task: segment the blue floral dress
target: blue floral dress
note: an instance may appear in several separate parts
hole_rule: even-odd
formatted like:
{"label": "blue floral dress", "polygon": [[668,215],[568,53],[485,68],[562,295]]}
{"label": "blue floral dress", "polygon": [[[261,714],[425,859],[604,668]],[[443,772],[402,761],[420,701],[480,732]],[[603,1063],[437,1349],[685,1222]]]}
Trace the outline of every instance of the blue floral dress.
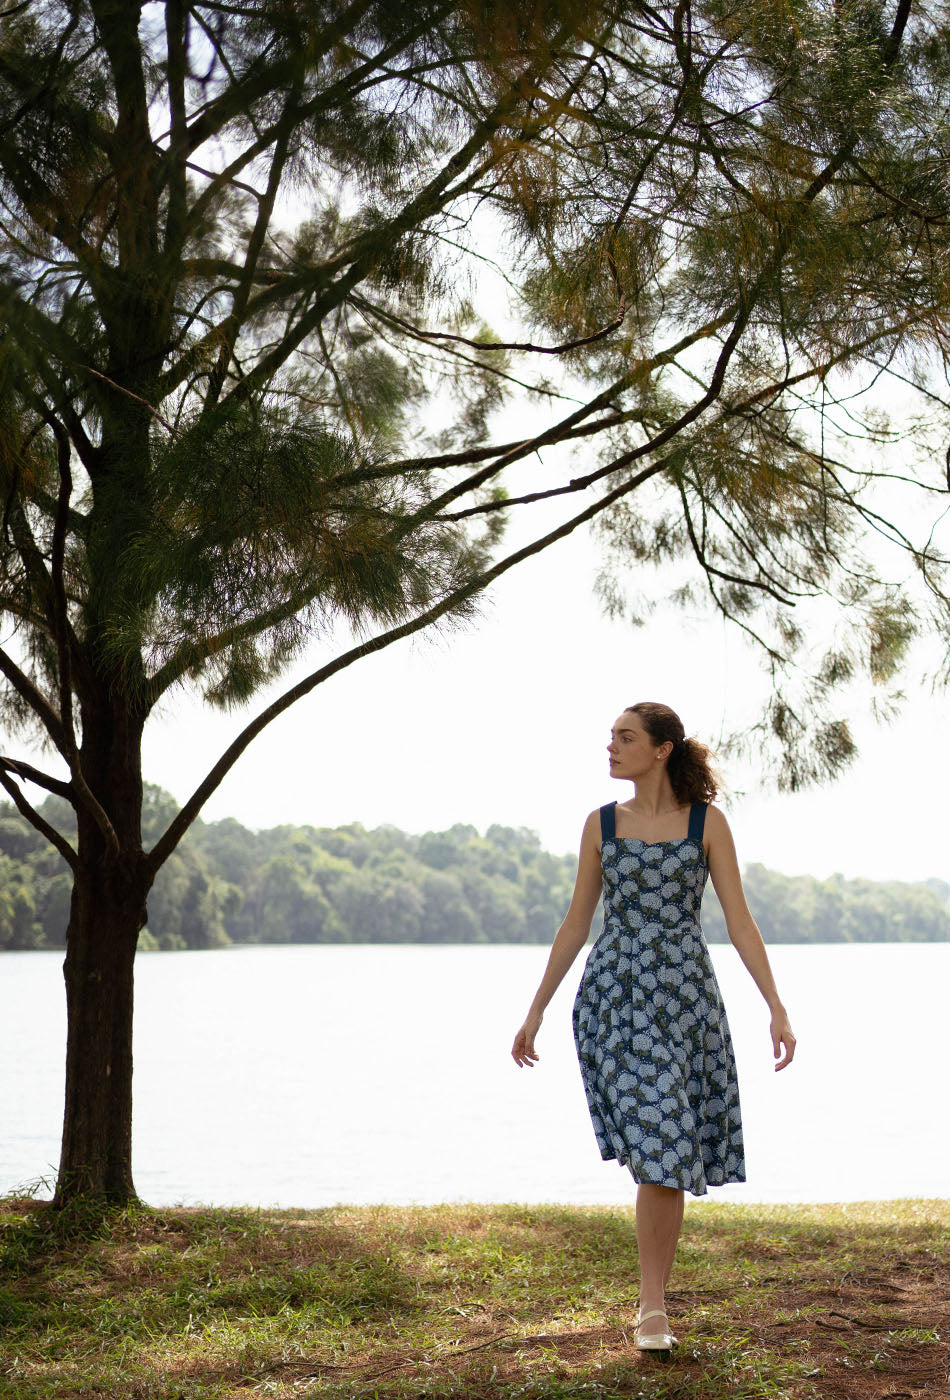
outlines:
{"label": "blue floral dress", "polygon": [[615,802],[600,808],[604,925],[588,955],[572,1011],[574,1035],[586,1097],[601,1157],[627,1166],[635,1180],[706,1194],[708,1186],[746,1180],[737,1072],[726,1013],[698,915],[708,873],[702,839],[707,804],[692,804],[686,838],[651,843],[615,835]]}

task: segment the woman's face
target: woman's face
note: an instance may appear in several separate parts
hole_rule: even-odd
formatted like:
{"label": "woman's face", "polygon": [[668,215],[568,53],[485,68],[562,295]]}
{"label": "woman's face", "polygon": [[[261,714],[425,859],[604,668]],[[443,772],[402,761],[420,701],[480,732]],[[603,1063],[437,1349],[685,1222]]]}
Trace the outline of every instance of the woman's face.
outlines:
{"label": "woman's face", "polygon": [[657,746],[646,730],[638,714],[626,710],[616,721],[612,728],[608,749],[611,777],[638,779],[658,764],[658,750],[667,746]]}

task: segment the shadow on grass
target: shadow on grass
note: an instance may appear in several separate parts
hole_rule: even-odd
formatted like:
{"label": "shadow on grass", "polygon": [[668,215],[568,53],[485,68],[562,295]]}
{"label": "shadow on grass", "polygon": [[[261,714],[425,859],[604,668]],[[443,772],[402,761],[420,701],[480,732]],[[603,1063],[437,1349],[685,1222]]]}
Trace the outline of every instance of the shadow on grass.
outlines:
{"label": "shadow on grass", "polygon": [[[55,1207],[51,1201],[36,1199],[35,1195],[16,1194],[0,1198],[0,1276],[13,1277],[51,1262],[64,1251],[98,1240],[108,1239],[128,1221],[148,1209],[137,1204],[117,1208],[97,1199],[77,1199],[62,1207]],[[45,1183],[37,1183],[38,1189]]]}
{"label": "shadow on grass", "polygon": [[[303,1230],[259,1210],[160,1210],[139,1204],[121,1209],[56,1210],[47,1202],[11,1199],[0,1203],[0,1276],[9,1306],[22,1325],[31,1311],[35,1327],[50,1325],[47,1308],[25,1309],[11,1289],[19,1280],[36,1302],[65,1275],[85,1321],[98,1335],[145,1336],[186,1326],[194,1330],[216,1316],[265,1318],[283,1313],[306,1314],[306,1324],[339,1327],[418,1307],[417,1292],[403,1270],[370,1238],[314,1220]],[[59,1314],[68,1316],[68,1305],[56,1304]]]}
{"label": "shadow on grass", "polygon": [[242,1395],[356,1397],[492,1397],[641,1397],[646,1400],[869,1400],[938,1381],[950,1362],[936,1322],[949,1324],[950,1203],[899,1202],[857,1207],[758,1207],[716,1203],[688,1209],[668,1301],[680,1347],[667,1358],[637,1353],[633,1345],[637,1271],[635,1208],[453,1204],[422,1207],[340,1206],[305,1212],[135,1208],[101,1218],[92,1232],[63,1233],[45,1202],[0,1202],[5,1246],[0,1291],[0,1321],[6,1318],[8,1370],[18,1400],[103,1393],[113,1400],[223,1400]]}

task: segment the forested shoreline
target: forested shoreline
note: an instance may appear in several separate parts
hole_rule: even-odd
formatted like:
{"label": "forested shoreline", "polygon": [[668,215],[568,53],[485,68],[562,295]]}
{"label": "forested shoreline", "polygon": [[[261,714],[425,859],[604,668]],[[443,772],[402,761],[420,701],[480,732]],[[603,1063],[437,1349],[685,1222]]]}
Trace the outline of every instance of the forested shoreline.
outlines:
{"label": "forested shoreline", "polygon": [[[314,943],[550,943],[567,909],[576,871],[576,854],[554,855],[544,850],[533,830],[492,825],[482,835],[471,825],[457,824],[445,831],[410,834],[390,825],[368,830],[358,823],[332,829],[286,825],[254,832],[232,819],[196,823],[160,873],[148,900],[149,922],[139,944],[143,950],[220,948],[243,944]],[[768,943],[943,941],[950,939],[950,884],[936,878],[920,883],[783,875],[753,863],[743,873],[749,904]],[[0,804],[0,950],[63,948],[71,883],[64,861],[10,804]],[[156,839],[176,811],[174,799],[157,787],[147,787],[144,814],[145,845]],[[708,942],[728,941],[721,910],[710,886],[703,902],[702,921]],[[49,798],[42,810],[68,832],[73,811],[58,798]],[[602,915],[598,908],[592,928],[599,929]]]}

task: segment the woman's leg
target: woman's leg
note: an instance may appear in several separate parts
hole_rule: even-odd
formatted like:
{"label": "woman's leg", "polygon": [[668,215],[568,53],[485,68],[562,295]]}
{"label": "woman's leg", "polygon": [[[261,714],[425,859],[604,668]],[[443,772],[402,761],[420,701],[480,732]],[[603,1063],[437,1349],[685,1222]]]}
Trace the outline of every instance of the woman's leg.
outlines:
{"label": "woman's leg", "polygon": [[[640,1266],[640,1311],[645,1312],[655,1308],[665,1308],[665,1289],[670,1276],[683,1217],[684,1190],[642,1183],[637,1188],[636,1221]],[[643,1333],[665,1331],[663,1318],[653,1317],[644,1324]]]}
{"label": "woman's leg", "polygon": [[670,1236],[668,1260],[664,1280],[665,1287],[669,1285],[669,1282],[683,1219],[684,1209],[685,1191],[681,1189],[676,1192],[677,1202],[677,1210],[674,1227]]}

